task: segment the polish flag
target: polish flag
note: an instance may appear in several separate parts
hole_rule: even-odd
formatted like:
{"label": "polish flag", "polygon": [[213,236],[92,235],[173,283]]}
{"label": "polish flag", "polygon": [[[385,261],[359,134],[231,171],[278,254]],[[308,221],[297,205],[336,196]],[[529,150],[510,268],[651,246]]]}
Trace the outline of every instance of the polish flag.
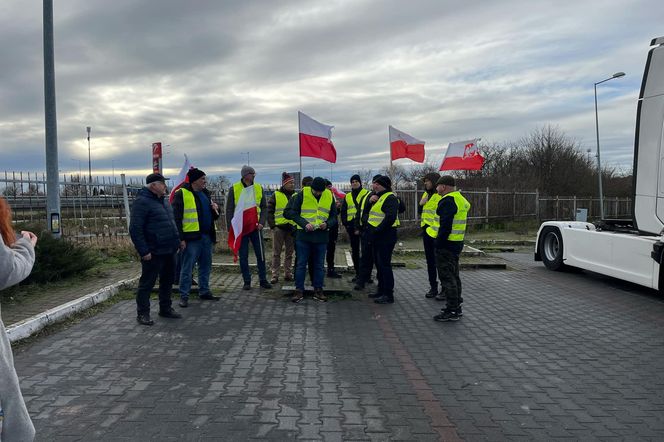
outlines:
{"label": "polish flag", "polygon": [[172,203],[176,192],[182,185],[188,181],[187,172],[194,166],[190,162],[186,154],[184,154],[185,160],[183,165],[177,177],[172,184],[173,186],[170,193],[169,199],[169,203]]}
{"label": "polish flag", "polygon": [[321,123],[313,119],[302,112],[298,111],[299,131],[300,156],[319,158],[332,163],[336,163],[336,151],[331,140],[333,126],[329,126]]}
{"label": "polish flag", "polygon": [[477,145],[478,139],[473,139],[449,144],[446,153],[439,170],[480,170],[482,167],[485,159],[480,153]]}
{"label": "polish flag", "polygon": [[254,185],[244,187],[241,193],[231,221],[231,227],[228,234],[228,244],[234,255],[234,261],[237,261],[238,252],[242,241],[242,237],[249,234],[257,229],[258,221],[258,210],[256,204]]}
{"label": "polish flag", "polygon": [[408,158],[416,162],[423,163],[425,158],[424,141],[419,140],[389,125],[389,134],[391,153],[391,160],[394,160],[402,158]]}
{"label": "polish flag", "polygon": [[332,186],[331,189],[332,192],[334,196],[338,199],[343,199],[346,197],[346,193],[343,192],[336,188],[337,187]]}

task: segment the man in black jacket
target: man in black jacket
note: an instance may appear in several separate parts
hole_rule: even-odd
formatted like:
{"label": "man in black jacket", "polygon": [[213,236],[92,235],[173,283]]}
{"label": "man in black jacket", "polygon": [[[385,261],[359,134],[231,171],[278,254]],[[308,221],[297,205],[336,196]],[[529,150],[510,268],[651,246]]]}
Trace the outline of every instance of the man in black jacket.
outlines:
{"label": "man in black jacket", "polygon": [[177,228],[174,221],[172,208],[164,197],[167,189],[164,176],[154,172],[146,177],[146,186],[142,188],[132,206],[130,226],[130,236],[141,259],[142,271],[136,295],[137,311],[137,320],[139,324],[151,326],[155,323],[150,317],[150,294],[159,275],[159,316],[170,318],[181,318],[180,314],[176,313],[172,307],[171,297],[174,269],[174,256],[179,244]]}
{"label": "man in black jacket", "polygon": [[392,304],[394,300],[394,278],[392,268],[392,255],[397,239],[396,228],[399,224],[398,217],[400,201],[392,191],[390,178],[386,176],[379,176],[373,180],[373,189],[375,194],[370,197],[372,205],[367,215],[367,235],[372,244],[375,264],[377,269],[378,291],[369,297],[375,298],[374,302],[380,304]]}
{"label": "man in black jacket", "polygon": [[360,175],[356,174],[350,177],[351,191],[346,196],[341,206],[340,213],[341,220],[347,232],[351,247],[351,254],[355,272],[355,276],[351,282],[357,282],[359,278],[360,268],[360,231],[359,226],[356,220],[359,207],[362,200],[369,192],[362,188],[362,184]]}
{"label": "man in black jacket", "polygon": [[181,252],[181,268],[179,289],[180,293],[180,306],[184,308],[188,307],[188,300],[192,282],[192,273],[193,267],[198,261],[199,289],[199,298],[203,300],[210,300],[219,301],[219,297],[212,294],[209,287],[209,278],[211,270],[213,245],[216,241],[216,232],[214,221],[219,218],[219,206],[211,199],[211,195],[206,186],[206,175],[201,169],[193,168],[187,172],[188,182],[178,189],[173,200],[173,208],[175,220],[179,235]]}

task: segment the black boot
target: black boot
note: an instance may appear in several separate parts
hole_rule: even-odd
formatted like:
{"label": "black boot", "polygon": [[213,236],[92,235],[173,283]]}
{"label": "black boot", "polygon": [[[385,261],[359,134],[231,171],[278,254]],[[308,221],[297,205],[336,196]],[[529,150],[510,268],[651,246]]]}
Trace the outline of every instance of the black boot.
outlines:
{"label": "black boot", "polygon": [[431,298],[435,297],[438,293],[437,287],[431,287],[430,289],[425,295],[426,298]]}

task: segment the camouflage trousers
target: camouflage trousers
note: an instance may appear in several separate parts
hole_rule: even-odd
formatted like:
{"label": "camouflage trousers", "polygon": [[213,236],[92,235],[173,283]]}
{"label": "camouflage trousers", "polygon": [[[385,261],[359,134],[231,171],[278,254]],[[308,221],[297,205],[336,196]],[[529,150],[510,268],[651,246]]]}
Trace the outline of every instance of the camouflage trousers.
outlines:
{"label": "camouflage trousers", "polygon": [[447,249],[443,248],[436,248],[436,264],[441,284],[442,291],[446,297],[446,309],[457,309],[462,301],[461,295],[462,286],[459,274],[459,256]]}

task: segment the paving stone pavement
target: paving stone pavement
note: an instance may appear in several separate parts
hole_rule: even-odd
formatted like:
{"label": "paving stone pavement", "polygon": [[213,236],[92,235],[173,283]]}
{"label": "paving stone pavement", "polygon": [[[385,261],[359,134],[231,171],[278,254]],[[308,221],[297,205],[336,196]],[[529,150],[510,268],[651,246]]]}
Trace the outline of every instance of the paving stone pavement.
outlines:
{"label": "paving stone pavement", "polygon": [[181,320],[156,319],[153,328],[135,324],[135,304],[127,300],[96,316],[19,351],[14,360],[39,440],[358,440],[603,440],[607,439],[664,440],[664,301],[656,292],[589,273],[556,273],[532,261],[532,254],[504,254],[512,269],[464,271],[464,318],[456,323],[436,323],[431,318],[442,305],[423,296],[426,289],[426,270],[395,269],[397,303],[378,307],[365,298],[318,303],[310,299],[296,306],[273,291],[239,291],[239,274],[216,275],[215,283],[226,287],[219,302],[193,300]]}

